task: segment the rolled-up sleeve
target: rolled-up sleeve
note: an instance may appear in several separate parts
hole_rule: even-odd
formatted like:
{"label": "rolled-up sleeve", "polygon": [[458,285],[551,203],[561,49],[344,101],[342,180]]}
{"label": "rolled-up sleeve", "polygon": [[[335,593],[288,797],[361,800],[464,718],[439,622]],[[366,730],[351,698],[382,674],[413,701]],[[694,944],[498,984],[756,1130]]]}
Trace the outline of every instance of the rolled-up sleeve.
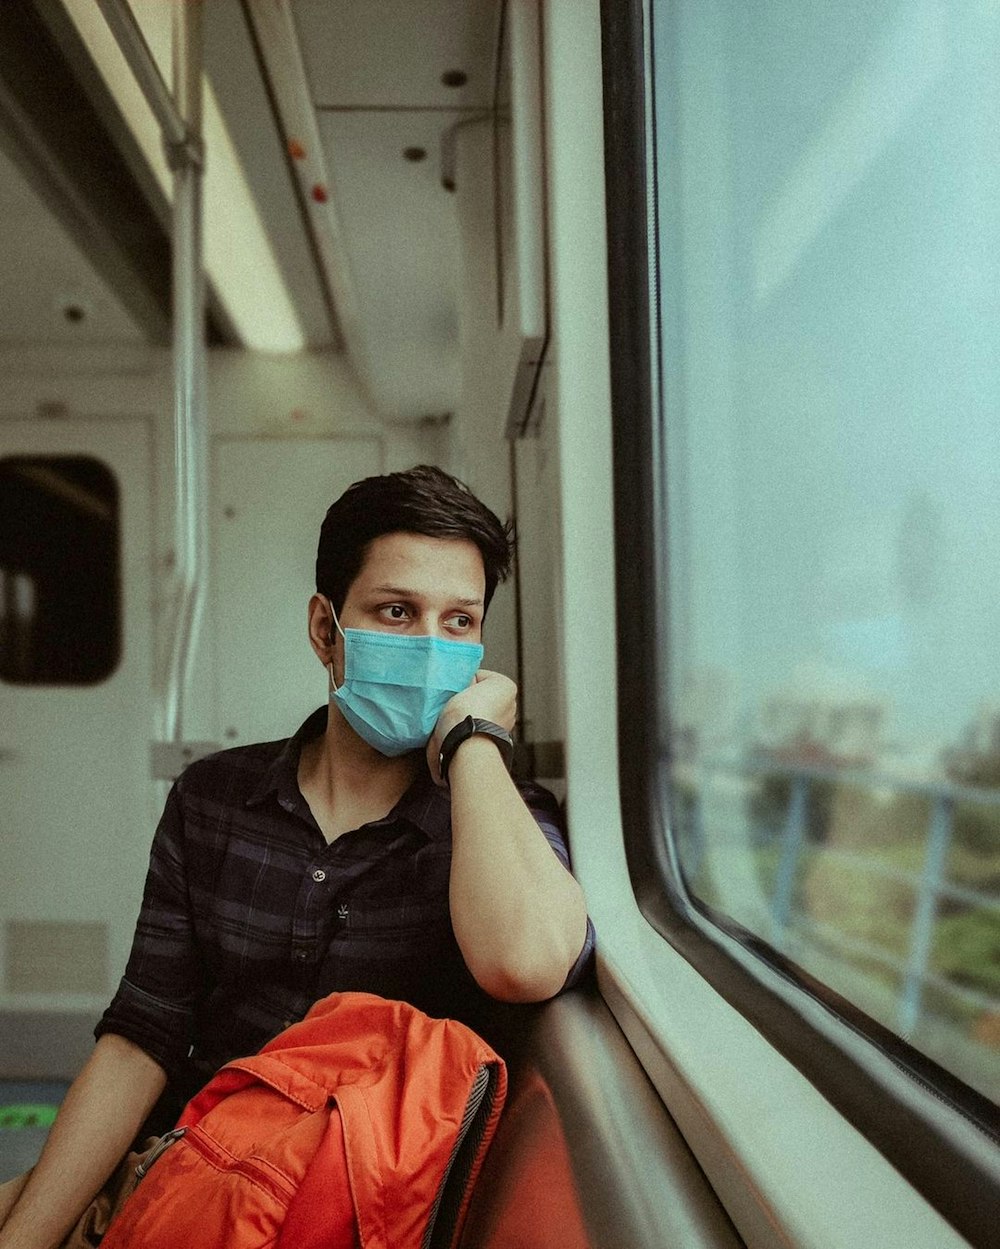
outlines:
{"label": "rolled-up sleeve", "polygon": [[[554,796],[544,787],[533,784],[519,786],[524,801],[553,850],[567,870],[571,870],[570,858],[563,829],[562,816]],[[596,936],[592,921],[588,915],[585,939],[581,950],[560,991],[563,992],[580,984],[591,971],[593,964]]]}
{"label": "rolled-up sleeve", "polygon": [[171,1075],[177,1072],[189,1053],[198,973],[198,959],[194,941],[185,868],[183,806],[179,784],[170,793],[152,845],[143,898],[129,960],[117,993],[95,1029],[95,1038],[111,1032],[136,1043]]}

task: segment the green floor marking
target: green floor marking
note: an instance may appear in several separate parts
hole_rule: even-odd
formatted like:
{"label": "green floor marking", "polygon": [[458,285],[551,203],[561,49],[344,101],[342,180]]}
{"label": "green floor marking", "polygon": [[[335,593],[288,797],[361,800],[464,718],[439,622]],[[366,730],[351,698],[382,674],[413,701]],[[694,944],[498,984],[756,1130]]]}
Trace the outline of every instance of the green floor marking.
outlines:
{"label": "green floor marking", "polygon": [[50,1127],[55,1119],[58,1107],[53,1105],[35,1104],[15,1104],[0,1106],[0,1130],[14,1130],[33,1127]]}

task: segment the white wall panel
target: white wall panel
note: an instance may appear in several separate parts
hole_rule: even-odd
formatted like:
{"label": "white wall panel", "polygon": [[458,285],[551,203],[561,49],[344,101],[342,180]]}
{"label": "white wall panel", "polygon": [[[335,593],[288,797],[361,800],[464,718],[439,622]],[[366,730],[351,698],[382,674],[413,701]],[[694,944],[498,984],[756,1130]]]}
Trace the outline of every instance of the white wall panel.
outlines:
{"label": "white wall panel", "polygon": [[288,736],[326,696],[327,676],[310,648],[307,636],[307,603],[314,589],[314,565],[319,529],[328,506],[354,481],[382,471],[380,443],[373,439],[328,439],[292,441],[220,440],[215,449],[215,500],[211,514],[215,536],[215,580],[214,619],[216,643],[217,720],[225,746]]}
{"label": "white wall panel", "polygon": [[[149,744],[152,734],[149,552],[151,467],[149,429],[142,420],[99,422],[7,422],[0,425],[0,455],[90,456],[112,469],[119,491],[122,597],[122,652],[119,664],[108,678],[93,685],[0,685],[0,919],[34,923],[107,924],[108,936],[107,984],[101,989],[91,976],[90,994],[48,994],[44,1002],[18,978],[19,993],[0,994],[4,1008],[63,1007],[96,1013],[111,990],[128,953],[153,825],[149,803]],[[74,646],[74,621],[64,620],[65,646]]]}

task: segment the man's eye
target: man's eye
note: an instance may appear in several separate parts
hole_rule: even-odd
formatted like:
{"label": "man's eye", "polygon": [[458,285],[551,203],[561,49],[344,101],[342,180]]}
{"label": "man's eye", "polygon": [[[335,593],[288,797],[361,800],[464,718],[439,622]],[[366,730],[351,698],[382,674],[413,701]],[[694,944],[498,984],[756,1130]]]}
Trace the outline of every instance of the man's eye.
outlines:
{"label": "man's eye", "polygon": [[406,618],[407,614],[406,610],[401,604],[392,604],[382,610],[388,615],[390,619],[397,620],[402,620]]}
{"label": "man's eye", "polygon": [[462,613],[451,618],[449,622],[453,627],[464,629],[471,627],[472,623],[472,618]]}

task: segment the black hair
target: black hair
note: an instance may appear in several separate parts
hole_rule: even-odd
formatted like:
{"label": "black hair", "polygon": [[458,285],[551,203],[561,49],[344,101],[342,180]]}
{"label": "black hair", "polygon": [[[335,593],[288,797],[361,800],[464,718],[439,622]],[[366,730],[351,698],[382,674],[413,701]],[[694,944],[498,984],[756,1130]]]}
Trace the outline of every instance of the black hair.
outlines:
{"label": "black hair", "polygon": [[497,585],[508,577],[513,556],[513,527],[510,521],[503,523],[465,484],[437,467],[421,465],[405,471],[366,478],[351,485],[328,509],[321,528],[316,560],[316,589],[329,598],[338,614],[342,611],[348,590],[362,568],[370,542],[381,536],[399,531],[431,537],[473,541],[481,553],[485,575],[484,611],[488,607]]}

